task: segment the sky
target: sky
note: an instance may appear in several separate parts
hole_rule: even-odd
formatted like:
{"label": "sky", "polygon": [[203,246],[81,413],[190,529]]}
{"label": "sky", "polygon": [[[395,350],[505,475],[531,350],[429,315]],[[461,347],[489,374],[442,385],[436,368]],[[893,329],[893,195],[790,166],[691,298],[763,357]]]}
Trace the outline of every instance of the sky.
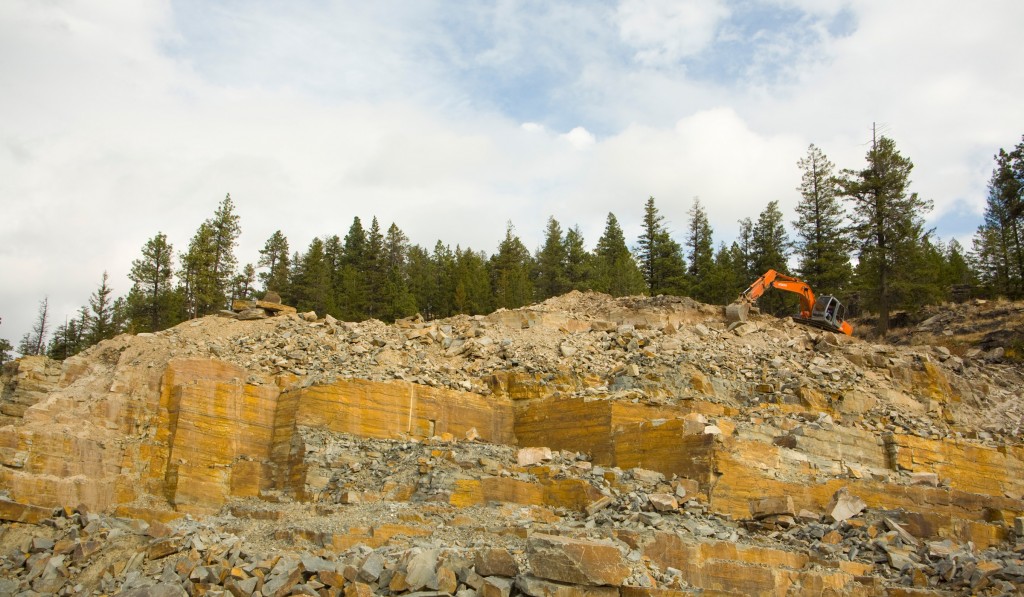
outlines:
{"label": "sky", "polygon": [[580,228],[590,248],[601,234],[608,212],[615,212],[631,244],[639,233],[644,202],[651,196],[678,241],[695,198],[706,207],[717,242],[732,242],[741,217],[755,217],[774,199],[791,221],[798,198],[799,161],[813,142],[840,168],[862,168],[874,126],[914,162],[911,189],[935,205],[924,217],[940,237],[968,244],[981,219],[995,152],[1019,143],[1024,129],[1024,69],[1017,67],[1024,3],[1017,0],[628,0],[544,1],[112,0],[3,0],[0,7],[0,335],[15,344],[31,328],[40,301],[48,296],[51,320],[61,323],[87,301],[107,270],[116,295],[128,293],[128,271],[146,241],[162,231],[179,251],[229,192],[241,219],[238,261],[255,263],[263,243],[277,229],[301,252],[315,236],[344,235],[355,217],[398,225],[414,243],[431,247],[438,241],[493,253],[509,222],[528,248],[539,248],[548,217]]}

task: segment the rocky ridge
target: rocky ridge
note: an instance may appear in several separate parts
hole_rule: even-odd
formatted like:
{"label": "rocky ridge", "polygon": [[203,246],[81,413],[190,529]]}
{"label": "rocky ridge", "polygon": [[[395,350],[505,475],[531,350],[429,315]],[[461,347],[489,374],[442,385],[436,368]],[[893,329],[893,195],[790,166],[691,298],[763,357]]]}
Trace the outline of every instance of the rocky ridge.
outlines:
{"label": "rocky ridge", "polygon": [[[602,295],[573,293],[526,309],[433,322],[412,318],[390,326],[374,321],[352,324],[304,313],[257,319],[205,318],[156,334],[118,337],[66,362],[56,377],[52,363],[27,359],[8,370],[0,412],[18,412],[0,432],[0,481],[12,500],[4,503],[2,547],[7,588],[66,594],[183,589],[190,594],[395,594],[428,591],[465,595],[595,593],[650,595],[666,592],[890,594],[916,590],[1000,594],[1021,588],[1022,450],[1018,368],[983,356],[959,355],[944,346],[879,346],[764,317],[730,329],[718,308],[672,297],[613,299]],[[864,509],[848,517],[834,516],[833,497],[844,493],[860,498]],[[121,566],[112,564],[110,533],[136,537]],[[417,560],[425,584],[395,582]],[[74,548],[90,540],[100,547],[75,560]]]}

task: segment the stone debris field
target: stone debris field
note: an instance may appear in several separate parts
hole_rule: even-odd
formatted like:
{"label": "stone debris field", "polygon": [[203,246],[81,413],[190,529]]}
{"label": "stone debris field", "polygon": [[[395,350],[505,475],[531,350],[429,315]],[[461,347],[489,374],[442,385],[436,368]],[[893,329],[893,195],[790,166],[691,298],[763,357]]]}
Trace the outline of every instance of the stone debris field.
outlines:
{"label": "stone debris field", "polygon": [[4,365],[0,401],[0,595],[272,596],[667,597],[690,595],[1024,595],[1024,376],[1010,349],[996,343],[1008,327],[984,327],[996,314],[1024,314],[1019,305],[977,302],[936,311],[883,345],[760,315],[730,326],[721,308],[678,297],[626,297],[574,292],[530,307],[442,320],[346,323],[262,301],[237,301],[234,311],[187,322],[159,333],[118,336],[61,363],[33,356]]}

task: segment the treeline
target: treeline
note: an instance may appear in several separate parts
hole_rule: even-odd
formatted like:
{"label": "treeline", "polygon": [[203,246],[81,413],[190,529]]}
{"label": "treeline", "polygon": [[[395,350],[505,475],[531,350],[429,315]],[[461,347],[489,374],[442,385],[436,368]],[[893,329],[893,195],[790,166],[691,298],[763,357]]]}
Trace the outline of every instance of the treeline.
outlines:
{"label": "treeline", "polygon": [[[727,304],[764,271],[773,269],[799,276],[820,292],[856,297],[859,308],[879,313],[879,333],[886,333],[890,311],[950,300],[953,287],[970,287],[976,296],[1024,297],[1024,141],[1010,151],[1000,150],[989,188],[988,209],[968,254],[955,239],[943,244],[923,223],[932,203],[909,190],[912,161],[901,155],[892,139],[873,139],[862,168],[840,170],[813,144],[798,164],[802,173],[795,219],[788,225],[777,201],[770,201],[755,219],[740,218],[737,239],[715,246],[707,211],[695,197],[680,235],[669,227],[652,196],[644,203],[641,233],[631,249],[616,216],[609,212],[602,234],[590,250],[578,226],[565,227],[552,216],[547,222],[542,245],[531,253],[510,224],[493,254],[438,241],[430,248],[413,244],[394,222],[385,231],[374,216],[368,227],[356,216],[345,235],[314,238],[303,251],[294,250],[281,230],[269,236],[255,261],[240,267],[234,252],[242,229],[229,194],[195,233],[184,252],[178,252],[162,232],[147,240],[128,275],[133,284],[126,296],[115,298],[105,273],[86,306],[54,327],[44,298],[33,331],[24,336],[17,352],[64,358],[120,332],[152,332],[229,307],[231,300],[257,298],[269,291],[278,292],[286,304],[351,321],[375,318],[388,321],[418,313],[428,318],[487,313],[498,308],[515,308],[574,290],[594,290],[617,296],[641,294],[685,295],[706,303]],[[792,311],[793,299],[771,294],[762,299],[761,307],[772,312]],[[10,343],[0,346],[0,358],[6,359]]]}

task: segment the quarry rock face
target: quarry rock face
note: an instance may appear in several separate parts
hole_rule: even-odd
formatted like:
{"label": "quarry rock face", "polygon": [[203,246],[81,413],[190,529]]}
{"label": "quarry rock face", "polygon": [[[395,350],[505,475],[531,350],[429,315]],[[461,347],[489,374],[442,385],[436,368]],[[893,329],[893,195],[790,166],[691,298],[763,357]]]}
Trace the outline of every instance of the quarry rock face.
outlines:
{"label": "quarry rock face", "polygon": [[265,302],[237,304],[235,317],[208,317],[153,334],[119,335],[61,363],[34,356],[5,365],[0,383],[0,594],[293,594],[603,595],[666,597],[673,594],[812,595],[1014,594],[1024,588],[1024,453],[1020,366],[942,346],[874,344],[758,315],[730,331],[721,308],[673,297],[627,297],[574,293],[523,309],[431,321],[345,323]]}

